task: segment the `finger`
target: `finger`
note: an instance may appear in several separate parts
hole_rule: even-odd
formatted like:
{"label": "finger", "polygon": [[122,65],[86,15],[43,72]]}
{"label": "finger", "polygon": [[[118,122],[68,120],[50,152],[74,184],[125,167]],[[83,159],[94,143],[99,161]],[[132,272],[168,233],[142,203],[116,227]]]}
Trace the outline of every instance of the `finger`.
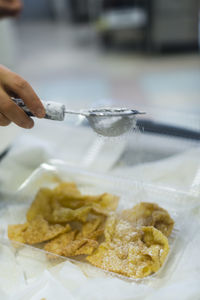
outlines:
{"label": "finger", "polygon": [[14,16],[18,14],[19,14],[19,13],[22,9],[22,5],[19,3],[7,3],[5,4],[0,4],[0,15],[3,16]]}
{"label": "finger", "polygon": [[28,82],[18,75],[8,70],[7,69],[8,75],[4,80],[4,85],[5,83],[7,90],[8,88],[10,92],[14,92],[17,96],[23,100],[26,105],[34,115],[42,119],[45,115],[45,110],[43,105],[33,89],[29,84]]}
{"label": "finger", "polygon": [[0,126],[7,126],[12,122],[2,114],[0,112]]}
{"label": "finger", "polygon": [[27,82],[23,79],[17,75],[17,78],[15,78],[15,83],[13,86],[12,90],[23,100],[26,105],[31,111],[34,115],[40,118],[43,118],[45,115],[45,110],[39,98],[36,94],[32,87],[30,86],[28,82]]}
{"label": "finger", "polygon": [[7,10],[8,11],[15,11],[13,10],[17,11],[21,10],[23,6],[22,2],[19,0],[10,0],[12,1],[7,0],[5,1],[0,1],[0,8],[3,9]]}
{"label": "finger", "polygon": [[23,128],[32,128],[34,125],[34,123],[32,119],[27,116],[25,112],[16,105],[5,92],[1,91],[0,96],[0,112],[9,120],[13,122],[19,126]]}

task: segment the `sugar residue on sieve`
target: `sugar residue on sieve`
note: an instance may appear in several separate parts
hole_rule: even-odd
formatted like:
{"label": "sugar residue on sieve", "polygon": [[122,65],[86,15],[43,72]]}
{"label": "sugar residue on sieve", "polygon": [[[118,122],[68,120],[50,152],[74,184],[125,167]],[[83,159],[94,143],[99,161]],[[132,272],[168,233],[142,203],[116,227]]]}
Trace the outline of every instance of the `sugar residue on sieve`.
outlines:
{"label": "sugar residue on sieve", "polygon": [[136,117],[133,115],[124,115],[118,116],[120,115],[112,116],[109,115],[105,116],[106,115],[102,116],[91,115],[87,117],[87,118],[91,127],[92,127],[95,132],[103,136],[110,137],[116,137],[128,132],[132,129],[136,127]]}

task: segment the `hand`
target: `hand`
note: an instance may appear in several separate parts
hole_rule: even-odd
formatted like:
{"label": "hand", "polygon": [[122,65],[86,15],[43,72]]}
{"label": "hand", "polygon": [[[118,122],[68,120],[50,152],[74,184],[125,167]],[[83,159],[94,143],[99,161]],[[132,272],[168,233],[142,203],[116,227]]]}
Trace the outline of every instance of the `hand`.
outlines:
{"label": "hand", "polygon": [[25,112],[20,108],[11,100],[11,95],[22,99],[26,105],[36,117],[41,118],[45,117],[45,110],[40,100],[30,85],[25,80],[15,73],[12,72],[8,69],[0,65],[0,126],[6,126],[13,122],[19,126],[23,128],[32,128],[34,124],[33,120],[27,116]]}
{"label": "hand", "polygon": [[19,14],[22,9],[22,5],[23,7],[21,0],[0,0],[0,17],[4,17],[15,16]]}

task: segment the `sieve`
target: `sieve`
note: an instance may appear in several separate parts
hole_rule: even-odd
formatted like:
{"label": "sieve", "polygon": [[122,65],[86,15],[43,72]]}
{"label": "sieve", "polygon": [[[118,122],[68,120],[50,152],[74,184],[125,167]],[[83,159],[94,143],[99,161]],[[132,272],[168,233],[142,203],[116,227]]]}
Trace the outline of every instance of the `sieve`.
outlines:
{"label": "sieve", "polygon": [[[61,103],[49,101],[42,101],[43,104],[46,111],[45,119],[55,120],[60,121],[64,121],[66,114],[78,115],[83,116],[87,119],[91,128],[98,134],[104,136],[112,137],[119,136],[127,132],[136,127],[136,116],[144,113],[136,110],[124,108],[104,108],[75,111],[66,109],[65,105]],[[14,98],[12,96],[12,100],[30,117],[34,117],[34,115],[24,103],[22,99]]]}

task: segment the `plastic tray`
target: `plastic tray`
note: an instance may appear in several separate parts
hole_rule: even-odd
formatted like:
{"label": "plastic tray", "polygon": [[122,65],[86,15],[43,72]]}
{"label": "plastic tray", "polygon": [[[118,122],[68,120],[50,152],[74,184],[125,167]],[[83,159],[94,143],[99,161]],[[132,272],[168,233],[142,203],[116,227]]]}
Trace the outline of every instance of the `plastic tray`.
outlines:
{"label": "plastic tray", "polygon": [[[158,188],[152,185],[145,185],[145,184],[116,177],[106,176],[102,174],[91,173],[77,168],[72,168],[61,162],[54,162],[54,164],[42,164],[22,185],[19,189],[14,199],[10,199],[1,203],[0,212],[0,217],[1,221],[0,228],[2,233],[0,242],[14,251],[16,259],[20,264],[21,257],[27,257],[32,261],[40,261],[46,269],[54,265],[48,259],[44,250],[39,249],[19,243],[13,243],[18,245],[17,250],[7,238],[7,225],[25,222],[25,213],[40,187],[46,186],[51,187],[57,185],[60,180],[65,181],[75,181],[82,193],[91,194],[97,194],[106,192],[118,195],[120,198],[118,210],[132,207],[137,203],[143,201],[156,203],[168,210],[175,222],[175,227],[169,239],[170,247],[170,251],[163,267],[156,273],[141,280],[147,282],[157,278],[160,279],[171,275],[182,253],[182,244],[189,242],[184,240],[182,232],[184,232],[184,225],[181,217],[182,213],[180,206],[180,201],[188,201],[188,196],[183,193],[176,192],[170,189]],[[85,263],[81,263],[67,258],[57,256],[59,262],[67,260],[71,261],[79,265],[83,271],[88,276],[98,276],[98,272],[107,276],[116,276],[125,280],[132,281],[142,281],[124,277],[116,274],[100,270]],[[29,266],[23,264],[22,266],[25,277],[28,277],[29,271]]]}

